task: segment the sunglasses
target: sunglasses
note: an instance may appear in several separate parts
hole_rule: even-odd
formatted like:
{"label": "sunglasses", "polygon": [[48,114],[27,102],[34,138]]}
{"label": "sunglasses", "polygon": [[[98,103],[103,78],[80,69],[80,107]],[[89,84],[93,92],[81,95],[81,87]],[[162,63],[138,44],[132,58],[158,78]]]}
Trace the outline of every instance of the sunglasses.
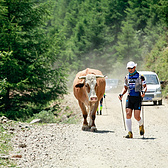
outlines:
{"label": "sunglasses", "polygon": [[127,68],[129,69],[133,69],[135,67],[131,68]]}

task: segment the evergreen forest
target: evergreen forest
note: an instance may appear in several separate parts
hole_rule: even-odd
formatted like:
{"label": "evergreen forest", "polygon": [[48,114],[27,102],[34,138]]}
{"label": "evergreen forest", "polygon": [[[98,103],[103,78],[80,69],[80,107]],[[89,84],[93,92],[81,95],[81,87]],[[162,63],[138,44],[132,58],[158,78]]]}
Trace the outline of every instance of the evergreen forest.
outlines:
{"label": "evergreen forest", "polygon": [[4,115],[9,118],[14,119],[24,119],[45,109],[54,101],[59,99],[68,92],[68,88],[72,88],[72,83],[76,73],[88,67],[101,70],[103,74],[113,77],[119,76],[122,80],[126,72],[126,63],[131,60],[138,64],[138,70],[146,70],[155,71],[161,80],[165,81],[164,92],[166,96],[168,92],[167,80],[168,78],[168,1],[166,0],[0,0],[0,116]]}

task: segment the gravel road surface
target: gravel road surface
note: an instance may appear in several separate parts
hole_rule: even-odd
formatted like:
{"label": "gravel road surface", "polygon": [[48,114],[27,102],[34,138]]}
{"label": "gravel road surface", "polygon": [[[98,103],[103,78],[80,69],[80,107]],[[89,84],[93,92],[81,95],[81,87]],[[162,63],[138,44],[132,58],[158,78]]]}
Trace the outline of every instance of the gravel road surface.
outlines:
{"label": "gravel road surface", "polygon": [[[132,117],[134,139],[127,139],[123,138],[127,133],[124,128],[121,110],[121,105],[117,93],[107,93],[103,106],[103,115],[97,115],[96,120],[97,132],[82,131],[82,116],[80,122],[77,124],[57,124],[35,125],[24,131],[19,131],[12,140],[14,150],[10,154],[18,154],[23,157],[16,159],[18,167],[23,168],[137,168],[168,168],[168,107],[165,99],[162,106],[157,105],[155,106],[150,103],[146,103],[144,106],[145,126],[145,135],[143,139],[139,134],[139,129],[137,121]],[[77,102],[72,93],[67,97],[76,112],[82,114]],[[123,99],[123,106],[125,106],[125,102]]]}

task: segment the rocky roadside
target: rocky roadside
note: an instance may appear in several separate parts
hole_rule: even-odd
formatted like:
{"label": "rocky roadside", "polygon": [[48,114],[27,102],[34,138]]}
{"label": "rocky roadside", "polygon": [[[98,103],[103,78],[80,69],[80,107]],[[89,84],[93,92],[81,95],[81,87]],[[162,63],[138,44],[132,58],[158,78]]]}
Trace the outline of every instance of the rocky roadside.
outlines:
{"label": "rocky roadside", "polygon": [[[71,131],[74,124],[55,124],[57,123],[49,124],[37,124],[32,122],[31,124],[29,123],[15,123],[12,121],[3,116],[0,119],[2,127],[6,130],[2,133],[5,134],[10,134],[14,135],[12,139],[11,137],[10,145],[12,146],[13,150],[9,152],[9,154],[8,155],[0,154],[1,159],[10,161],[16,165],[18,165],[16,167],[20,168],[24,168],[55,167],[61,167],[60,163],[62,163],[60,161],[64,159],[63,157],[66,157],[66,146],[68,146],[70,142],[66,140],[71,136]],[[57,159],[59,160],[59,165],[55,165]],[[3,166],[0,162],[0,168],[1,166],[3,168],[7,166]],[[9,163],[7,167],[12,167]]]}
{"label": "rocky roadside", "polygon": [[62,163],[60,161],[65,159],[67,150],[67,145],[68,147],[70,143],[67,139],[67,135],[69,138],[70,134],[69,130],[72,130],[72,125],[64,124],[47,124],[43,125],[40,126],[36,125],[35,125],[31,128],[28,130],[23,131],[25,132],[19,132],[12,140],[13,145],[14,143],[14,153],[10,154],[13,155],[17,153],[23,157],[19,159],[17,159],[17,163],[18,167],[31,168],[37,168],[41,167],[45,168],[51,167],[55,168],[56,167],[61,167],[60,163]]}
{"label": "rocky roadside", "polygon": [[[10,149],[7,149],[13,146],[11,142],[12,137],[16,135],[19,132],[23,132],[27,130],[30,130],[31,126],[32,125],[26,124],[24,124],[20,122],[17,123],[12,120],[10,120],[4,116],[3,116],[1,117],[0,118],[0,125],[2,132],[0,132],[0,143],[1,147],[0,152],[0,167],[4,167],[2,163],[1,163],[2,161],[6,163],[7,165],[7,167],[11,167],[10,162],[12,163],[12,160],[14,160],[22,157],[23,156],[18,153],[11,153],[7,155],[6,153],[9,153],[6,151]],[[23,144],[19,144],[19,148],[21,145]],[[2,149],[3,148],[5,149]]]}
{"label": "rocky roadside", "polygon": [[[61,146],[60,150],[60,152],[65,150],[63,146],[65,146],[66,139],[65,136],[69,132],[65,131],[74,124],[63,124],[59,123],[47,124],[41,123],[41,119],[35,119],[29,123],[16,122],[12,120],[10,120],[4,116],[0,117],[0,125],[5,131],[0,134],[4,134],[3,135],[7,134],[11,135],[10,141],[9,142],[13,149],[14,150],[10,151],[8,155],[0,153],[0,159],[3,160],[10,161],[16,165],[18,165],[16,167],[22,168],[35,167],[39,168],[39,164],[40,162],[42,167],[48,167],[50,161],[54,154],[54,152],[51,148],[54,146],[56,146],[53,148],[57,148],[57,153],[59,150],[59,146]],[[61,106],[62,110],[60,114],[62,119],[61,118],[61,122],[65,122],[66,123],[69,119],[71,117],[75,117],[73,116],[76,115],[77,111],[73,110],[73,112],[70,117],[69,114],[70,111],[71,113],[72,109],[75,109],[76,103],[72,97],[72,93],[69,94],[71,95],[66,95],[63,101]],[[65,107],[69,107],[68,112],[67,111],[65,111]],[[0,161],[0,167],[5,167]],[[12,167],[9,163],[7,167]],[[52,145],[53,141],[55,145]],[[78,115],[77,116],[78,117],[82,114]],[[67,116],[65,113],[67,112]],[[6,142],[2,142],[0,143],[4,143]],[[70,99],[68,98],[71,97]],[[51,166],[52,168],[52,163]]]}

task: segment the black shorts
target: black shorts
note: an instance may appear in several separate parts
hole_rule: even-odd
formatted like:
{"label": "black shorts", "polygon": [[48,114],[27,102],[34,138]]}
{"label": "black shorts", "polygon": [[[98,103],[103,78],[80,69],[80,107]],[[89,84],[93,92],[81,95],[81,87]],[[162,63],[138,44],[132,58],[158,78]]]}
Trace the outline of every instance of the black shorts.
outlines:
{"label": "black shorts", "polygon": [[133,109],[136,110],[141,110],[141,104],[142,100],[141,96],[127,96],[126,103],[126,108],[129,108],[133,110]]}

